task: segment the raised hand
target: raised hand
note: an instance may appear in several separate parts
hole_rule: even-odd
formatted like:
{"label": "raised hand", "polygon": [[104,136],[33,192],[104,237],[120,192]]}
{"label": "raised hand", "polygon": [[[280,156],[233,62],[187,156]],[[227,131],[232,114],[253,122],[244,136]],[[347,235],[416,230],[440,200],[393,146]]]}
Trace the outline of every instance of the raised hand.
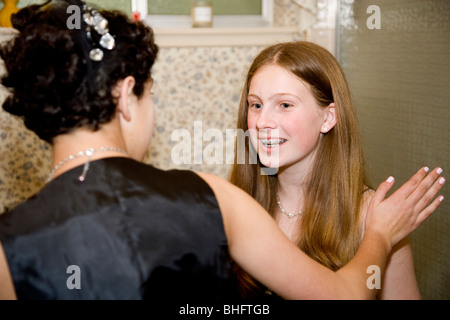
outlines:
{"label": "raised hand", "polygon": [[443,186],[445,182],[445,178],[439,176],[443,172],[441,168],[437,168],[430,172],[428,168],[424,167],[417,172],[411,179],[404,184],[388,198],[385,198],[387,193],[392,187],[394,183],[394,178],[390,177],[385,181],[381,183],[370,202],[366,219],[366,227],[381,233],[392,247],[411,233],[426,219],[437,209],[444,199],[442,195],[435,198],[436,195]]}

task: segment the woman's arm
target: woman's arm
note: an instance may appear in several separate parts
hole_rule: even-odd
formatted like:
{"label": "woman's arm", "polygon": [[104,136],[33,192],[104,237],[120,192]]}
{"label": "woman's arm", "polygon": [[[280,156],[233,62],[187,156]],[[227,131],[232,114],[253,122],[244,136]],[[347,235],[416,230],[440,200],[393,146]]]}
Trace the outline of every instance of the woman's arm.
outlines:
{"label": "woman's arm", "polygon": [[[407,237],[394,246],[386,262],[386,268],[384,276],[381,280],[381,288],[377,294],[377,299],[390,300],[416,300],[421,298],[415,274],[412,252],[408,238]],[[364,198],[362,206],[362,227],[364,232],[365,219],[370,201],[374,193],[374,190],[369,190],[364,194]]]}
{"label": "woman's arm", "polygon": [[381,289],[377,296],[378,299],[389,300],[417,300],[421,299],[420,293],[417,282],[414,268],[412,250],[408,239],[406,238],[393,247],[392,251],[387,261],[385,274],[381,283]]}
{"label": "woman's arm", "polygon": [[0,242],[0,300],[13,300],[17,299],[15,291],[10,273],[5,254],[2,246]]}
{"label": "woman's arm", "polygon": [[410,233],[440,205],[439,199],[432,200],[443,185],[436,182],[438,175],[434,170],[425,178],[426,174],[422,169],[391,196],[385,200],[386,193],[392,186],[392,182],[385,182],[380,185],[371,202],[369,210],[370,221],[362,243],[354,258],[345,266],[335,273],[310,258],[300,250],[283,234],[274,221],[260,205],[245,192],[223,179],[203,173],[199,173],[212,188],[216,194],[223,216],[231,256],[240,266],[256,279],[286,299],[374,299],[376,292],[366,285],[369,274],[366,269],[372,265],[377,265],[383,273],[390,248]]}

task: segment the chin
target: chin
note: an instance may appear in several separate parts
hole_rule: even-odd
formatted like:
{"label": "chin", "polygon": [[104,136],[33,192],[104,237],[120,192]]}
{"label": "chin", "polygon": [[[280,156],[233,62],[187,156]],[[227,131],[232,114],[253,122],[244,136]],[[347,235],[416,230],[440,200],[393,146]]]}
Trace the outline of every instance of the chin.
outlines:
{"label": "chin", "polygon": [[278,169],[280,165],[278,157],[259,157],[259,161],[262,167],[270,168],[274,169]]}
{"label": "chin", "polygon": [[262,162],[260,161],[259,163],[261,168],[259,174],[265,176],[272,176],[277,174],[279,170],[279,166],[271,165],[270,161],[269,163],[265,162],[269,165],[266,165]]}

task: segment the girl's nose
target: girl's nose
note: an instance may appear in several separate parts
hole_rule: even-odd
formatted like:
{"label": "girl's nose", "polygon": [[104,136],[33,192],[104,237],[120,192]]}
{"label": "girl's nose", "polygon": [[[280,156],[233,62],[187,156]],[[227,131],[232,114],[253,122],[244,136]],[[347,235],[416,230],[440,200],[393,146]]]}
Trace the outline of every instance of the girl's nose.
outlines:
{"label": "girl's nose", "polygon": [[261,111],[257,120],[256,125],[257,129],[273,129],[277,127],[277,122],[276,124],[275,118],[273,114],[270,110],[271,109],[267,108],[262,110]]}

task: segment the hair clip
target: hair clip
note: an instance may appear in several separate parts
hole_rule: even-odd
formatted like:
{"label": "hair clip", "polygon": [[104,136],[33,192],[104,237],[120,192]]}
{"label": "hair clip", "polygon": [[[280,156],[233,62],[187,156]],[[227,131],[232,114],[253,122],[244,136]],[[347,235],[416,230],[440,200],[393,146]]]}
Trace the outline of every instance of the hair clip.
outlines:
{"label": "hair clip", "polygon": [[[85,4],[83,7],[83,19],[87,25],[86,30],[88,39],[92,41],[94,46],[96,46],[96,42],[93,38],[93,32],[96,32],[100,38],[98,44],[104,49],[109,50],[113,50],[115,46],[115,40],[113,36],[109,33],[108,22],[97,10],[87,7]],[[104,51],[100,48],[96,47],[90,51],[89,58],[93,61],[99,62],[103,59],[104,55]]]}

